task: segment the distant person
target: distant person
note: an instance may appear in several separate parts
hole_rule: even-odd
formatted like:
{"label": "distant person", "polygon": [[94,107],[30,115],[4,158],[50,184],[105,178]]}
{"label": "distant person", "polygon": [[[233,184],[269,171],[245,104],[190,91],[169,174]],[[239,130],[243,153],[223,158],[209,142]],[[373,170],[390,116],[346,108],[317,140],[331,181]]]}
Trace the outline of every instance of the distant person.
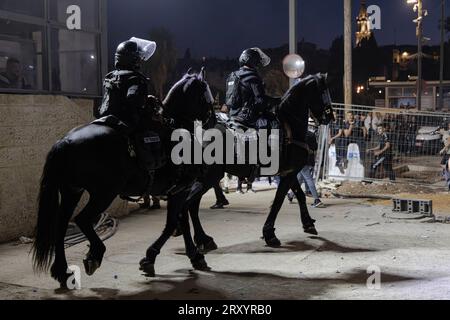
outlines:
{"label": "distant person", "polygon": [[[311,205],[315,208],[320,208],[325,207],[321,200],[317,191],[313,175],[314,171],[316,155],[316,151],[318,150],[318,145],[315,133],[308,131],[306,139],[310,151],[308,157],[307,164],[303,168],[298,174],[297,178],[299,182],[300,186],[305,182],[306,188],[311,194],[314,199],[314,203]],[[291,189],[288,195],[289,202],[293,202],[294,194]]]}
{"label": "distant person", "polygon": [[360,156],[360,161],[363,165],[365,157],[364,149],[365,151],[364,135],[364,131],[360,123],[357,119],[352,112],[347,112],[347,116],[344,122],[343,130],[345,139],[345,153],[344,151],[346,165],[348,161],[346,158],[347,156],[348,146],[354,143],[358,145]]}
{"label": "distant person", "polygon": [[407,132],[406,136],[407,136],[406,140],[407,146],[407,154],[409,154],[414,153],[416,140],[416,137],[418,129],[417,120],[415,116],[409,116],[408,115],[406,128]]}
{"label": "distant person", "polygon": [[250,180],[242,177],[238,177],[238,181],[236,193],[243,194],[245,194],[244,190],[243,192],[243,187],[242,187],[244,183],[247,185],[247,192],[251,191],[254,193],[256,193],[256,191],[253,187],[253,181]]}
{"label": "distant person", "polygon": [[212,206],[209,208],[214,210],[217,209],[223,209],[224,207],[229,205],[229,202],[225,196],[221,186],[220,183],[219,181],[218,183],[213,186],[216,198],[216,203]]}
{"label": "distant person", "polygon": [[393,170],[393,147],[388,129],[388,124],[384,123],[378,127],[378,135],[379,143],[378,147],[372,149],[368,149],[367,152],[373,153],[375,158],[371,165],[369,173],[369,178],[375,178],[377,170],[382,166],[391,181],[395,181],[396,179],[395,174]]}
{"label": "distant person", "polygon": [[442,156],[441,165],[442,166],[444,179],[446,180],[447,186],[450,192],[450,163],[449,165],[450,159],[450,122],[448,125],[448,131],[444,133],[444,148],[439,152]]}
{"label": "distant person", "polygon": [[31,86],[26,84],[26,82],[22,74],[22,68],[21,64],[19,60],[14,58],[8,58],[6,63],[6,67],[5,71],[0,73],[0,88],[23,89],[31,89]]}
{"label": "distant person", "polygon": [[334,116],[335,120],[330,124],[329,129],[329,146],[335,145],[336,159],[335,166],[339,168],[340,172],[343,174],[345,173],[344,168],[344,158],[345,158],[344,154],[345,150],[344,143],[343,124],[341,119],[339,119],[336,112],[334,112]]}
{"label": "distant person", "polygon": [[383,120],[383,117],[381,113],[379,112],[375,112],[377,113],[373,113],[372,120],[372,128],[375,134],[376,132],[377,134],[378,126],[382,124]]}
{"label": "distant person", "polygon": [[373,115],[373,113],[371,112],[367,114],[364,121],[364,125],[367,137],[366,136],[366,141],[370,141],[375,132],[372,127]]}

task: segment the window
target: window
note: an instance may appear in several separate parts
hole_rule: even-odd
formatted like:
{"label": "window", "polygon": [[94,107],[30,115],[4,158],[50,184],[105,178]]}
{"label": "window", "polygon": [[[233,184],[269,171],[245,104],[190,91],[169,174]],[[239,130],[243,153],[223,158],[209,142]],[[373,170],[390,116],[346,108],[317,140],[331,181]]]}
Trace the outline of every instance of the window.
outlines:
{"label": "window", "polygon": [[388,95],[391,97],[401,97],[403,95],[402,88],[388,88]]}
{"label": "window", "polygon": [[0,88],[14,89],[37,90],[47,89],[43,77],[44,71],[43,47],[44,27],[1,19],[0,20]]}
{"label": "window", "polygon": [[52,58],[52,78],[54,90],[65,92],[79,92],[91,94],[95,94],[98,89],[98,75],[99,73],[97,51],[97,39],[96,35],[77,31],[71,31],[63,29],[52,29],[52,42],[51,46]]}
{"label": "window", "polygon": [[[102,71],[106,71],[106,53],[106,48],[102,48],[106,34],[101,33],[105,12],[101,12],[107,0],[0,0],[0,92],[34,91],[75,95],[82,95],[97,96],[101,95],[101,83]],[[81,30],[68,30],[66,20],[74,14],[69,7],[74,5],[78,6],[80,10]]]}
{"label": "window", "polygon": [[0,0],[0,10],[10,11],[16,13],[38,17],[45,18],[45,9],[44,0]]}
{"label": "window", "polygon": [[404,96],[411,97],[415,97],[417,93],[417,89],[415,88],[404,88]]}

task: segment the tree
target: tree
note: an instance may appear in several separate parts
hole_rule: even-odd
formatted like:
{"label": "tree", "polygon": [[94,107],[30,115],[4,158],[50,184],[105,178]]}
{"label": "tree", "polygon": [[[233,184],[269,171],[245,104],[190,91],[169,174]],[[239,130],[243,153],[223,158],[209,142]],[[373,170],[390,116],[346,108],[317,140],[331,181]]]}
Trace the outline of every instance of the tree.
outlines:
{"label": "tree", "polygon": [[172,34],[164,28],[158,28],[152,30],[150,33],[150,40],[157,42],[157,49],[153,57],[148,62],[144,62],[142,70],[145,74],[150,76],[155,91],[155,95],[162,99],[165,93],[164,90],[170,75],[174,71],[177,60],[177,53]]}
{"label": "tree", "polygon": [[268,94],[272,96],[283,96],[289,87],[289,81],[287,77],[285,75],[282,70],[274,69],[269,69],[264,75],[264,79],[266,87],[267,93]]}

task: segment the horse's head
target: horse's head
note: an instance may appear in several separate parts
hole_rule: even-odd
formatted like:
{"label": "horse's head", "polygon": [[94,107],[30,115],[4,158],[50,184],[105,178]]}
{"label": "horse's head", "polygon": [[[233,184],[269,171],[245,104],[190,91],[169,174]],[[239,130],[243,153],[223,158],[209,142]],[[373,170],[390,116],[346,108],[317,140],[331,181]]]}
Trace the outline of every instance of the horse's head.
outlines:
{"label": "horse's head", "polygon": [[311,86],[310,106],[310,110],[312,115],[319,124],[323,125],[327,125],[331,122],[335,120],[332,105],[332,101],[327,82],[327,74],[318,73],[318,74],[312,76],[313,80],[312,79],[308,85]]}
{"label": "horse's head", "polygon": [[163,103],[164,107],[164,115],[173,119],[186,129],[190,129],[194,127],[194,122],[199,121],[206,125],[214,118],[215,120],[213,106],[214,100],[207,82],[206,82],[204,69],[199,73],[187,73],[172,87]]}
{"label": "horse's head", "polygon": [[316,120],[316,122],[322,125],[327,125],[334,120],[334,117],[331,98],[327,83],[327,74],[318,73],[314,75],[310,75],[302,79],[291,88],[287,94],[286,98],[288,99],[291,106],[291,112],[299,112],[303,111],[298,109],[302,103],[306,105],[311,112],[311,116]]}

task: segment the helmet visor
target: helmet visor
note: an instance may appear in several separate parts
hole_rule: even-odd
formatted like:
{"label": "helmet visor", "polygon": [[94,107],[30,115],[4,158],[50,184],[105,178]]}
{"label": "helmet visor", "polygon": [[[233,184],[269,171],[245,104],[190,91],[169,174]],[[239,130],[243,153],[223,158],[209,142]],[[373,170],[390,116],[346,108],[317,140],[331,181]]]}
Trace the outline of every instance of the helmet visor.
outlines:
{"label": "helmet visor", "polygon": [[136,42],[138,46],[140,58],[144,61],[146,61],[152,57],[156,50],[157,46],[155,42],[138,38],[134,37],[133,37],[129,40]]}
{"label": "helmet visor", "polygon": [[260,55],[261,61],[262,66],[265,67],[269,65],[271,61],[270,57],[267,55],[260,49],[256,47],[255,48],[251,48],[251,49],[256,51]]}

